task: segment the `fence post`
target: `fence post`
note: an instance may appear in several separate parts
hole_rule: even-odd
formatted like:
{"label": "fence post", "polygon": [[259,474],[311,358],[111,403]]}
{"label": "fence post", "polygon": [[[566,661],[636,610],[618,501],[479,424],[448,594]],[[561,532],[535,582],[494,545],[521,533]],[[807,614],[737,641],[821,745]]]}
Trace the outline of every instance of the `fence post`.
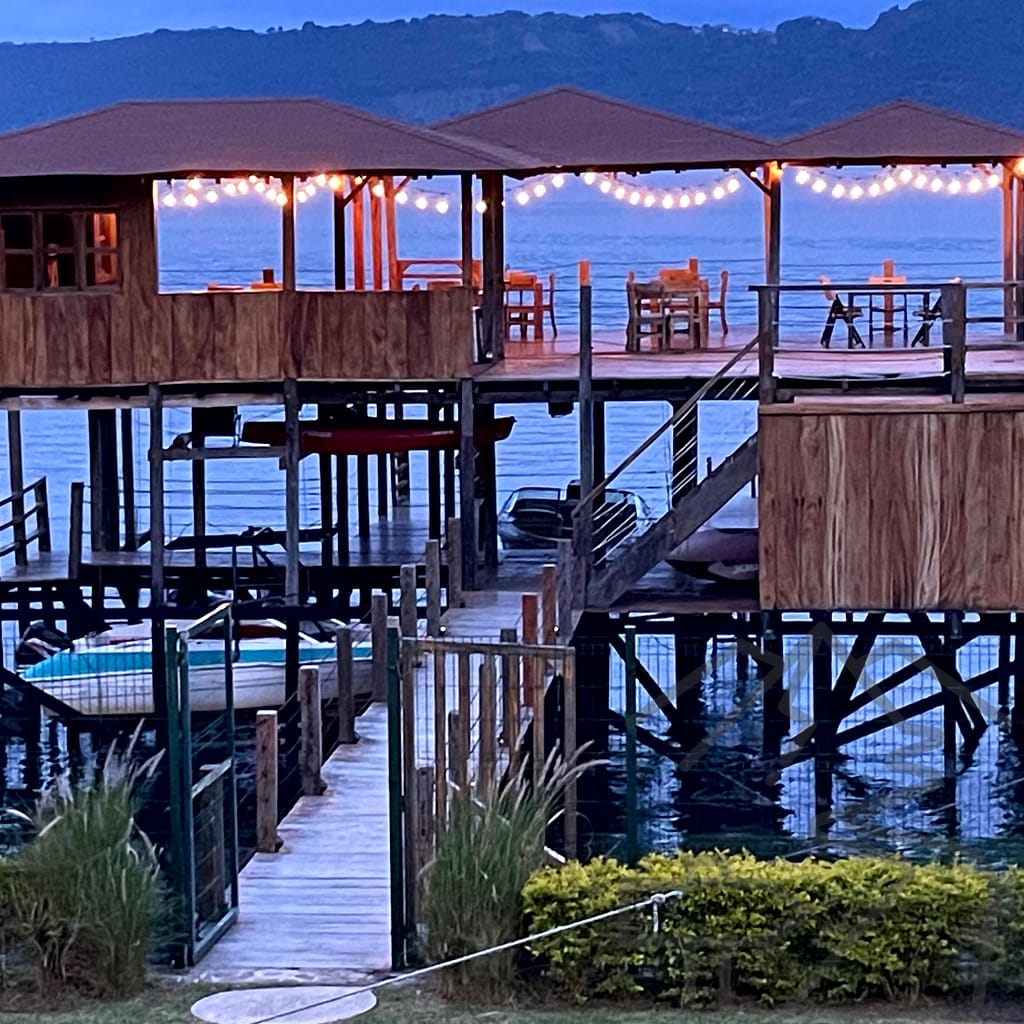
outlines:
{"label": "fence post", "polygon": [[299,765],[302,791],[305,796],[320,796],[325,788],[321,777],[322,755],[322,725],[319,671],[316,667],[302,666],[299,673],[300,735],[300,750]]}
{"label": "fence post", "polygon": [[51,542],[50,519],[48,499],[47,480],[45,475],[34,484],[37,526],[36,530],[38,534],[37,544],[39,552],[46,553],[51,552]]}
{"label": "fence post", "polygon": [[426,605],[426,631],[428,636],[435,637],[440,635],[441,606],[440,602],[441,590],[440,551],[440,543],[436,540],[431,540],[426,543],[424,556],[425,570]]}
{"label": "fence post", "polygon": [[[514,773],[519,763],[520,715],[520,656],[516,654],[503,654],[502,661],[502,729],[509,755],[510,768]],[[502,643],[514,644],[518,642],[517,630],[513,628],[501,628],[499,636]]]}
{"label": "fence post", "polygon": [[449,608],[459,608],[464,607],[462,562],[462,527],[461,520],[455,516],[447,519],[446,548],[448,571],[447,603]]}
{"label": "fence post", "polygon": [[399,615],[401,636],[415,638],[417,634],[417,612],[416,585],[417,567],[413,564],[405,564],[400,567],[400,596]]}
{"label": "fence post", "polygon": [[572,541],[566,539],[558,541],[557,584],[556,604],[557,608],[557,643],[562,644],[569,644],[573,630],[572,622],[573,608],[573,564]]}
{"label": "fence post", "polygon": [[71,487],[71,495],[69,521],[68,560],[68,576],[70,580],[77,580],[80,574],[82,559],[84,500],[84,482],[72,482]]}
{"label": "fence post", "polygon": [[277,712],[272,710],[259,710],[256,717],[255,742],[256,777],[256,814],[257,852],[276,853],[279,847],[277,831],[278,819],[278,719]]}
{"label": "fence post", "polygon": [[337,697],[338,719],[338,743],[343,744],[354,744],[358,739],[355,729],[355,710],[353,676],[354,669],[352,629],[346,625],[338,629],[336,638],[337,648]]}
{"label": "fence post", "polygon": [[448,776],[447,753],[447,730],[446,652],[438,643],[432,651],[433,665],[434,756],[435,766],[434,781],[436,802],[434,817],[435,835],[440,836],[444,831],[447,820],[447,780]]}
{"label": "fence post", "polygon": [[[563,681],[563,727],[564,731],[563,750],[564,757],[568,759],[573,756],[577,748],[577,704],[575,662],[575,651],[569,647],[565,653],[562,675]],[[566,788],[564,796],[564,854],[569,860],[577,857],[577,782],[572,780]]]}
{"label": "fence post", "polygon": [[557,565],[546,562],[541,568],[540,585],[541,609],[541,642],[547,645],[554,644],[556,635],[556,607]]}
{"label": "fence post", "polygon": [[628,624],[625,628],[625,706],[626,822],[625,861],[631,865],[636,859],[638,843],[637,768],[637,711],[636,696],[637,674],[636,627]]}
{"label": "fence post", "polygon": [[940,306],[943,323],[943,354],[944,372],[949,373],[949,384],[952,401],[958,404],[964,402],[966,349],[966,287],[961,283],[942,284],[940,291]]}
{"label": "fence post", "polygon": [[388,689],[388,662],[389,654],[388,631],[388,600],[386,595],[376,591],[371,597],[371,682],[372,700],[383,701],[387,699]]}
{"label": "fence post", "polygon": [[478,768],[479,789],[485,801],[495,781],[496,757],[496,694],[495,663],[494,654],[486,654],[480,669],[479,763]]}

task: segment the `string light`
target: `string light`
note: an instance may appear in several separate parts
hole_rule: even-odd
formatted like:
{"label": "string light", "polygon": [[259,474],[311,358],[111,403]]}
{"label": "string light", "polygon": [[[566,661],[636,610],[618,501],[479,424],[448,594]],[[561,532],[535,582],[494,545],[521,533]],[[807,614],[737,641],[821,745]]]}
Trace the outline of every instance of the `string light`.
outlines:
{"label": "string light", "polygon": [[646,209],[659,208],[664,210],[683,209],[702,205],[710,199],[721,200],[739,191],[741,184],[738,174],[732,174],[699,188],[654,188],[638,184],[626,187],[614,173],[603,174],[600,178],[591,171],[581,177],[584,183],[596,186],[601,193]]}
{"label": "string light", "polygon": [[488,207],[486,201],[481,199],[476,202],[475,207],[477,213],[483,214],[487,211]]}
{"label": "string light", "polygon": [[813,193],[821,194],[827,191],[833,198],[856,200],[866,197],[875,198],[892,192],[902,186],[911,186],[917,190],[956,195],[963,193],[976,194],[987,188],[995,188],[1001,184],[1001,176],[989,167],[974,167],[961,173],[948,173],[933,168],[905,166],[886,170],[871,178],[852,179],[838,176],[823,169],[802,167],[792,176],[796,184],[810,188]]}
{"label": "string light", "polygon": [[383,198],[385,194],[385,187],[383,182],[377,179],[371,187],[371,194],[377,198]]}

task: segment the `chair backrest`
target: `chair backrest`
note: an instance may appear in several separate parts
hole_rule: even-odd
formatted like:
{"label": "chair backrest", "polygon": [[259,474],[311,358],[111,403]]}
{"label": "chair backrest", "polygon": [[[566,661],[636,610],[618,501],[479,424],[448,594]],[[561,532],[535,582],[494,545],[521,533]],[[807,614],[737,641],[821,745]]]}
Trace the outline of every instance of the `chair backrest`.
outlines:
{"label": "chair backrest", "polygon": [[823,286],[823,292],[826,298],[830,303],[836,301],[836,293],[830,286],[831,283],[829,277],[822,275],[819,277],[819,281]]}
{"label": "chair backrest", "polygon": [[505,275],[505,285],[507,289],[515,290],[522,289],[533,289],[537,283],[537,275],[531,273],[508,270]]}
{"label": "chair backrest", "polygon": [[659,270],[659,280],[670,286],[697,287],[700,281],[699,274],[689,267],[685,268],[663,268]]}
{"label": "chair backrest", "polygon": [[719,296],[717,300],[711,300],[707,295],[705,299],[707,307],[717,309],[724,309],[729,277],[729,272],[726,270],[722,270],[720,276],[720,285]]}

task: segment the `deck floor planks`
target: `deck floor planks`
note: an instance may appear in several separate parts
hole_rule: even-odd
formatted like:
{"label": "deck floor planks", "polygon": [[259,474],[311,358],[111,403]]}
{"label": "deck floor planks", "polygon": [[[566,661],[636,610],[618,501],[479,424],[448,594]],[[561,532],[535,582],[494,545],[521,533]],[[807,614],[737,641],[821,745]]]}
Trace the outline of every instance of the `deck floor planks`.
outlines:
{"label": "deck floor planks", "polygon": [[278,829],[284,845],[278,854],[257,854],[241,872],[239,921],[195,969],[196,977],[228,978],[263,971],[326,971],[365,975],[390,969],[390,897],[387,768],[387,707],[375,704],[356,722],[359,744],[339,747],[322,769],[328,789],[322,797],[303,797]]}

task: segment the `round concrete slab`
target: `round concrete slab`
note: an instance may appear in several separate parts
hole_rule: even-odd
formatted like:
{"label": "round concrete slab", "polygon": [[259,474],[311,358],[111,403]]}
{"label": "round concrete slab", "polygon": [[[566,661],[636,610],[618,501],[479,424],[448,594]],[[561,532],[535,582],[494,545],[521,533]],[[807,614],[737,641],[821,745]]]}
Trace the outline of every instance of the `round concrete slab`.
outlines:
{"label": "round concrete slab", "polygon": [[315,1024],[331,1024],[356,1017],[374,1008],[377,1001],[373,992],[364,992],[354,995],[355,989],[332,986],[289,986],[270,988],[254,988],[220,992],[200,1000],[191,1007],[194,1016],[211,1024]]}

